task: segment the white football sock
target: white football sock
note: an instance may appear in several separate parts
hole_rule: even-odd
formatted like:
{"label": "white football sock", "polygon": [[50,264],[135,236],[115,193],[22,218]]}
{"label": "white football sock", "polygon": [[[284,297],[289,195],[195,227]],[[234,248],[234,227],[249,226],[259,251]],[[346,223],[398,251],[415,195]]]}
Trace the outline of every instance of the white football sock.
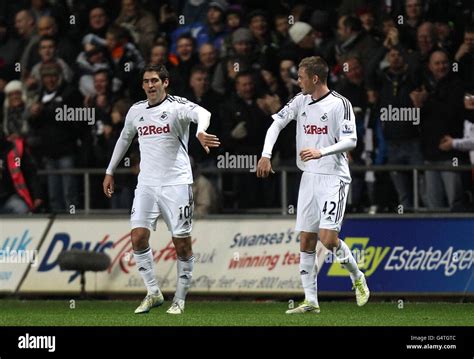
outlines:
{"label": "white football sock", "polygon": [[149,294],[155,294],[159,292],[159,287],[155,275],[155,266],[152,251],[150,247],[146,249],[141,251],[134,251],[133,255],[139,272],[145,284]]}
{"label": "white football sock", "polygon": [[299,265],[301,279],[305,294],[305,299],[313,303],[318,307],[317,290],[317,264],[315,264],[316,253],[314,252],[311,253],[307,252],[300,252],[300,267]]}
{"label": "white football sock", "polygon": [[194,256],[187,258],[182,258],[178,257],[177,264],[177,273],[178,271],[177,285],[175,297],[175,301],[179,299],[184,301],[186,297],[188,291],[191,285],[192,275],[193,268],[195,259]]}
{"label": "white football sock", "polygon": [[347,245],[343,240],[339,239],[339,246],[336,250],[336,255],[343,265],[350,273],[350,277],[353,283],[356,280],[360,278],[363,274],[359,269],[357,264],[352,254]]}

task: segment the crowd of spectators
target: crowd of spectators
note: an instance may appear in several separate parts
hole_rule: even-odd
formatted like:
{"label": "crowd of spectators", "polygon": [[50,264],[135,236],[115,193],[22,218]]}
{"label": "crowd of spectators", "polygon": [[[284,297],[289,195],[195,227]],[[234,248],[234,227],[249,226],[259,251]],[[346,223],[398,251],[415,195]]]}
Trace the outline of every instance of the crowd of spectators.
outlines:
{"label": "crowd of spectators", "polygon": [[[426,164],[456,166],[470,163],[469,156],[474,136],[474,27],[470,1],[393,0],[389,1],[258,1],[194,0],[144,1],[136,0],[70,1],[0,1],[0,103],[4,105],[0,115],[0,213],[52,212],[61,213],[84,207],[84,189],[81,177],[69,174],[37,176],[36,170],[95,168],[105,169],[123,125],[126,113],[132,104],[145,98],[141,85],[140,72],[147,63],[166,65],[170,73],[170,93],[198,103],[213,113],[209,132],[221,138],[222,148],[207,156],[194,136],[196,128],[192,123],[189,147],[202,203],[196,203],[200,215],[219,211],[278,207],[281,200],[280,179],[277,175],[264,182],[251,173],[224,173],[219,192],[215,175],[206,175],[205,169],[216,168],[217,156],[225,154],[260,156],[265,135],[275,113],[299,92],[296,75],[298,63],[306,56],[322,56],[330,65],[329,86],[350,100],[356,117],[358,146],[349,156],[352,165],[419,165]],[[402,205],[405,211],[413,210],[414,197],[411,171],[374,172],[353,172],[349,210],[358,212],[373,208],[390,211]],[[419,173],[421,205],[432,210],[467,210],[472,202],[472,178],[469,172],[431,170]],[[91,176],[90,199],[93,208],[130,208],[137,175],[117,175],[117,186],[113,201],[108,201],[101,193],[102,176]],[[295,122],[280,134],[272,160],[274,166],[295,166]],[[58,108],[92,109],[86,121],[58,119]],[[136,174],[139,170],[139,152],[136,140],[122,164]],[[298,176],[297,170],[288,176],[287,203],[296,205]],[[380,114],[395,109],[412,118],[388,120]]]}

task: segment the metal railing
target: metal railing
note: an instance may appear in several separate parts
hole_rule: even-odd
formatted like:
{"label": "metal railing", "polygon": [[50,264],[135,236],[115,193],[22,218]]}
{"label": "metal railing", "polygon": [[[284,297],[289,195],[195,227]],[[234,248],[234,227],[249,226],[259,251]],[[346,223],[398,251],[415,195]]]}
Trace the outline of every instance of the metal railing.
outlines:
{"label": "metal railing", "polygon": [[[419,165],[415,166],[409,165],[381,165],[363,166],[355,165],[350,167],[351,173],[368,172],[366,171],[379,172],[412,172],[413,181],[414,212],[420,211],[420,204],[419,173],[425,171],[447,171],[464,172],[474,170],[474,166],[466,165],[453,166],[445,165]],[[58,175],[79,175],[83,176],[84,197],[84,213],[87,214],[91,213],[90,200],[91,186],[90,176],[104,176],[106,170],[97,168],[83,168],[79,169],[38,170],[39,176]],[[287,194],[288,178],[288,173],[296,173],[301,171],[297,167],[287,166],[280,166],[273,169],[276,175],[281,175],[280,187],[281,197],[281,215],[288,215],[288,198]],[[223,190],[223,176],[232,173],[247,174],[252,176],[256,176],[255,172],[250,172],[249,169],[222,169],[215,167],[208,167],[200,169],[200,173],[217,176],[217,188],[220,194]],[[115,175],[133,174],[132,169],[128,169],[120,168],[115,171]]]}

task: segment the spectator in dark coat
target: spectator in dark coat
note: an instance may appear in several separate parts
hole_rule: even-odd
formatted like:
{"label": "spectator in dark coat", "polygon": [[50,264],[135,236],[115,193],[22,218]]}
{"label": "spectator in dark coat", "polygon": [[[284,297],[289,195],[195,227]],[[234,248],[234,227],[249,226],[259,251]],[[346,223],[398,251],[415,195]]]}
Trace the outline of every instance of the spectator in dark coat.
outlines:
{"label": "spectator in dark coat", "polygon": [[[212,115],[210,126],[207,132],[215,134],[220,139],[222,132],[222,126],[221,119],[219,115],[219,107],[223,100],[222,96],[214,91],[210,86],[209,81],[209,74],[204,66],[200,65],[196,65],[191,71],[190,83],[189,86],[191,90],[186,93],[184,97],[210,111]],[[201,164],[204,162],[209,163],[215,163],[215,156],[220,150],[212,152],[208,155],[202,150],[202,146],[195,136],[197,128],[196,124],[192,123],[190,125],[190,134],[188,147],[189,149],[188,153],[192,153],[196,163]]]}
{"label": "spectator in dark coat", "polygon": [[[30,139],[32,150],[39,163],[43,163],[46,169],[50,170],[59,169],[72,169],[76,167],[75,155],[79,150],[77,144],[82,132],[87,130],[88,125],[94,118],[87,112],[82,114],[83,118],[79,119],[75,114],[75,108],[81,108],[81,97],[77,91],[61,80],[61,68],[56,64],[42,65],[41,71],[42,87],[38,101],[32,104],[30,108],[30,125],[32,132]],[[71,175],[49,175],[48,180],[49,203],[52,210],[56,212],[63,212],[78,209],[78,189],[75,177]]]}
{"label": "spectator in dark coat", "polygon": [[[414,91],[410,95],[415,107],[421,107],[421,131],[422,147],[425,159],[428,164],[436,164],[452,166],[457,164],[452,161],[463,162],[465,157],[462,152],[456,151],[443,152],[438,147],[441,140],[444,136],[448,135],[454,138],[463,137],[464,93],[461,81],[450,71],[451,66],[446,53],[439,50],[432,53],[429,60],[429,76],[425,80],[424,88],[420,91]],[[432,208],[444,207],[457,208],[461,205],[463,192],[462,179],[460,172],[438,171],[425,171],[427,207]]]}
{"label": "spectator in dark coat", "polygon": [[364,31],[360,19],[354,16],[341,16],[338,21],[338,43],[336,46],[336,58],[340,58],[344,55],[350,53],[357,55],[361,60],[363,66],[365,67],[370,59],[371,55],[378,46],[376,41],[368,34]]}
{"label": "spectator in dark coat", "polygon": [[[404,109],[413,110],[413,103],[409,95],[414,89],[414,84],[409,72],[404,50],[400,47],[393,47],[389,49],[382,47],[374,57],[370,65],[369,81],[368,88],[377,92],[378,104],[376,112],[381,123],[387,147],[387,163],[395,165],[421,165],[423,161],[420,139],[420,126],[419,118],[416,122],[398,120],[391,122],[391,109],[403,110]],[[404,210],[409,210],[413,208],[413,195],[412,174],[408,172],[399,172],[393,171],[390,175],[398,196],[398,203],[404,206]],[[389,67],[380,71],[379,62],[387,55]]]}

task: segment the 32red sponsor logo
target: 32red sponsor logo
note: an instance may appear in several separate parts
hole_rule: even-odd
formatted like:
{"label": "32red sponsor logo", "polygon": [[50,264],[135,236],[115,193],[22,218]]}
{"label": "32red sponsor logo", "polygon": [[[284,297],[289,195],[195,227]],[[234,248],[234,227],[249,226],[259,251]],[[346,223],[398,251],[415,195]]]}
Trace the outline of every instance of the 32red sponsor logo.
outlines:
{"label": "32red sponsor logo", "polygon": [[316,125],[303,125],[304,130],[305,134],[328,134],[328,127],[327,125],[323,127],[319,127]]}
{"label": "32red sponsor logo", "polygon": [[166,125],[161,127],[153,125],[142,126],[138,127],[138,132],[139,136],[155,135],[165,133],[169,133],[170,131],[170,125],[168,124]]}

